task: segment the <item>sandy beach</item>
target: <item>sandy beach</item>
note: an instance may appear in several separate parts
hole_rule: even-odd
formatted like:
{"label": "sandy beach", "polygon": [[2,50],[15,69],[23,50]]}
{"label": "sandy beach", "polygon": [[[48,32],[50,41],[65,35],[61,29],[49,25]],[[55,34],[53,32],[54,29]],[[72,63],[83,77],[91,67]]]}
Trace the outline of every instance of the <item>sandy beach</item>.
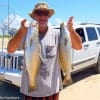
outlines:
{"label": "sandy beach", "polygon": [[96,74],[98,75],[92,75],[84,79],[69,86],[64,89],[60,92],[60,100],[100,100],[100,74]]}

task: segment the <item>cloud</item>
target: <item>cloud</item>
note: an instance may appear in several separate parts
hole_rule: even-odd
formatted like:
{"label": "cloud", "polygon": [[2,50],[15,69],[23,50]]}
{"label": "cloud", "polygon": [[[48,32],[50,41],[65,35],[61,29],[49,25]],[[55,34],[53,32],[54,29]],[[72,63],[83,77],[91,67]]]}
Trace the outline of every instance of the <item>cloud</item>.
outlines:
{"label": "cloud", "polygon": [[61,19],[57,18],[55,20],[57,25],[60,25],[62,21]]}
{"label": "cloud", "polygon": [[[10,14],[10,15],[5,18],[3,22],[3,25],[6,25],[8,28],[7,24],[8,26],[8,18],[9,16],[9,28],[14,28],[18,29],[20,27],[20,23],[24,18],[18,15]],[[49,21],[48,25],[51,26],[59,26],[61,24],[62,20],[58,18],[55,18],[55,20],[53,22]],[[28,22],[30,21],[28,20],[27,20]]]}
{"label": "cloud", "polygon": [[[5,18],[2,22],[1,24],[0,22],[0,36],[4,30],[5,34],[9,34],[8,33],[8,27],[10,29],[9,30],[14,29],[18,29],[20,27],[20,23],[22,19],[25,19],[23,18],[22,17],[18,15],[11,14]],[[9,23],[9,27],[8,26],[8,22]]]}
{"label": "cloud", "polygon": [[3,24],[4,25],[6,25],[7,26],[9,22],[9,28],[14,28],[18,29],[20,27],[20,23],[22,19],[25,19],[18,15],[14,15],[12,14],[8,16],[4,19]]}
{"label": "cloud", "polygon": [[51,20],[50,19],[48,25],[51,26],[60,26],[60,25],[62,21],[60,18],[55,18],[53,21]]}

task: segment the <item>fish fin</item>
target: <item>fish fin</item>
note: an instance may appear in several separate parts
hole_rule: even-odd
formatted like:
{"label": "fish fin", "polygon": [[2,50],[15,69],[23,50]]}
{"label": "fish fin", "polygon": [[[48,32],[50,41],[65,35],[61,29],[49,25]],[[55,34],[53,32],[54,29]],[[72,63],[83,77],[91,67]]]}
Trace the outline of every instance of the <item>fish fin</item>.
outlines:
{"label": "fish fin", "polygon": [[73,83],[71,76],[65,76],[63,81],[63,85],[69,85]]}
{"label": "fish fin", "polygon": [[28,92],[31,92],[37,89],[37,88],[36,84],[32,85],[34,84],[30,85],[29,84]]}

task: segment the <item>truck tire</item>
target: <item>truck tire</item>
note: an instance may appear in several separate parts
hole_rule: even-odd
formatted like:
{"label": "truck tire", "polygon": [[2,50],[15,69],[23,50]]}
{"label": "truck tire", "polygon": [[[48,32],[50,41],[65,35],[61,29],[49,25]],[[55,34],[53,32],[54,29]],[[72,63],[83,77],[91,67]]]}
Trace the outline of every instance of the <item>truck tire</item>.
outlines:
{"label": "truck tire", "polygon": [[97,73],[100,73],[100,56],[99,54],[98,60],[96,65],[96,69],[95,67]]}

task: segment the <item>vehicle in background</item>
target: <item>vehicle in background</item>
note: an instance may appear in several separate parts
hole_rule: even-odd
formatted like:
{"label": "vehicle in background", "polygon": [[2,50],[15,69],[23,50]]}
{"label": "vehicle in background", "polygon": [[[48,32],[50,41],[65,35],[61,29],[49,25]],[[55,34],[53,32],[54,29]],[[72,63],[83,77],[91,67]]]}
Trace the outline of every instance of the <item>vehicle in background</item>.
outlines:
{"label": "vehicle in background", "polygon": [[73,74],[74,72],[78,72],[82,70],[87,68],[92,67],[98,72],[100,73],[100,24],[86,23],[81,23],[80,25],[76,25],[75,28],[76,32],[81,36],[82,40],[82,49],[80,50],[74,50],[73,48],[73,55],[72,59],[73,58],[72,70]]}

